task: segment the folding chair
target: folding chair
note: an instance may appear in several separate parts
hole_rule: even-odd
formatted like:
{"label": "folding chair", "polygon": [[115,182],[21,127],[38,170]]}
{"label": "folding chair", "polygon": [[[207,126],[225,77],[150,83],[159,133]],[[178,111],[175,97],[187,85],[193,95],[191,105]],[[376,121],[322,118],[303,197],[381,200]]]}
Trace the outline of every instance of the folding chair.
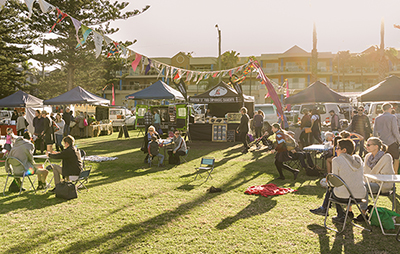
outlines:
{"label": "folding chair", "polygon": [[88,192],[87,186],[86,188],[85,183],[88,183],[88,181],[91,171],[91,169],[82,171],[81,172],[77,180],[71,181],[75,184],[78,191],[80,193],[79,188],[83,186]]}
{"label": "folding chair", "polygon": [[183,161],[186,162],[187,162],[187,158],[190,148],[191,147],[187,147],[186,154],[186,155],[182,157]]}
{"label": "folding chair", "polygon": [[[358,209],[362,215],[364,220],[367,224],[370,229],[366,229],[370,231],[371,231],[371,227],[368,221],[368,220],[362,212],[358,202],[362,201],[362,200],[354,198],[354,197],[350,189],[344,181],[344,180],[337,175],[333,174],[328,174],[326,178],[326,183],[327,181],[328,186],[331,190],[325,216],[324,223],[325,228],[332,230],[338,233],[342,233],[344,231],[350,208],[352,205],[356,205]],[[341,205],[345,205],[347,206],[344,223],[341,231],[338,231],[332,228],[328,227],[326,223],[328,215],[328,211],[331,204],[332,203],[333,203]],[[336,188],[341,186],[345,186],[349,194],[348,202],[342,202],[342,200],[338,200],[334,198],[333,197],[333,188]],[[364,229],[366,228],[356,224],[351,221],[351,223],[355,226]]]}
{"label": "folding chair", "polygon": [[304,168],[301,165],[300,160],[294,159],[292,159],[283,163],[287,165],[290,167],[295,169],[299,169]]}
{"label": "folding chair", "polygon": [[18,196],[21,194],[25,177],[27,177],[29,180],[33,189],[35,192],[36,194],[36,190],[34,186],[34,182],[32,182],[32,181],[29,174],[27,176],[25,173],[27,170],[21,175],[19,174],[15,174],[13,169],[19,166],[20,166],[24,167],[23,163],[18,159],[14,157],[7,157],[5,164],[6,172],[7,172],[7,176],[5,184],[3,191],[3,195],[6,196],[5,194],[5,190],[7,186],[7,184],[9,177],[18,178],[22,178],[20,189]]}
{"label": "folding chair", "polygon": [[153,166],[152,165],[153,160],[154,160],[156,157],[159,163],[160,157],[156,156],[152,156],[151,158],[149,154],[150,162],[149,163],[149,167]]}
{"label": "folding chair", "polygon": [[208,176],[205,182],[207,181],[210,176],[212,178],[211,174],[214,168],[215,158],[202,158],[201,161],[200,166],[196,168],[198,170],[194,173],[196,173],[196,176],[194,180],[196,180],[197,176],[199,176],[201,172],[205,172],[209,171],[209,172]]}

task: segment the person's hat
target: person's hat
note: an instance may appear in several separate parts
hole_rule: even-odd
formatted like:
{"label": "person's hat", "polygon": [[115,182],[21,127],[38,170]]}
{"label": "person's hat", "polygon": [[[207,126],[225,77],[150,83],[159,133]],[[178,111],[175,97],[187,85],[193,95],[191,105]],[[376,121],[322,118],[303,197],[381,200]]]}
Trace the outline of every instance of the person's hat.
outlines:
{"label": "person's hat", "polygon": [[68,108],[67,106],[66,110],[70,110],[69,106]]}
{"label": "person's hat", "polygon": [[43,114],[47,115],[48,114],[47,111],[43,110],[42,113]]}
{"label": "person's hat", "polygon": [[335,113],[335,111],[334,110],[330,110],[329,113]]}

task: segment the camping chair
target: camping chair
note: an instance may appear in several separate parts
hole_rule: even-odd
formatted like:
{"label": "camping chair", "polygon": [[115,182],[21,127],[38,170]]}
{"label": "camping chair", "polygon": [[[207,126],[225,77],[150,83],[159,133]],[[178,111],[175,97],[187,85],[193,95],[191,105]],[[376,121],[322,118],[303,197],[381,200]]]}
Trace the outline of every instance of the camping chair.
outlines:
{"label": "camping chair", "polygon": [[27,172],[27,168],[25,171],[22,175],[17,174],[19,175],[14,174],[14,167],[21,166],[23,166],[23,163],[18,159],[14,157],[7,157],[5,165],[7,174],[7,176],[5,184],[3,191],[3,195],[6,196],[5,194],[5,190],[7,186],[7,184],[9,177],[18,178],[22,178],[19,194],[17,195],[20,195],[22,191],[25,177],[27,177],[29,180],[33,189],[35,192],[36,194],[36,188],[35,190],[34,184],[31,179],[29,174],[27,175],[24,173]]}
{"label": "camping chair", "polygon": [[79,189],[80,188],[83,186],[88,192],[87,186],[86,188],[85,183],[88,183],[88,181],[91,171],[91,167],[90,169],[81,171],[80,175],[79,176],[77,180],[71,181],[75,184],[78,191],[79,192],[80,192]]}
{"label": "camping chair", "polygon": [[194,180],[196,180],[197,176],[199,176],[201,172],[205,172],[209,171],[209,172],[208,176],[205,182],[207,181],[210,176],[212,178],[211,174],[214,168],[215,158],[202,158],[201,161],[200,166],[197,168],[195,169],[198,170],[194,173],[196,173],[196,176]]}
{"label": "camping chair", "polygon": [[[364,220],[367,224],[370,229],[366,229],[370,231],[371,227],[368,221],[368,220],[362,212],[358,202],[362,201],[362,200],[354,198],[354,197],[350,189],[344,181],[344,180],[337,175],[333,174],[328,174],[326,178],[326,183],[327,181],[328,186],[331,190],[325,216],[324,223],[325,228],[332,230],[338,233],[340,233],[344,231],[350,208],[352,205],[356,205],[358,209],[362,215]],[[334,229],[327,226],[326,223],[328,215],[329,208],[331,204],[332,203],[333,203],[341,205],[346,205],[347,207],[345,215],[345,218],[341,232]],[[337,187],[341,187],[339,186],[345,186],[349,194],[348,202],[344,202],[335,198],[333,198],[333,188]],[[355,226],[360,228],[365,229],[365,228],[359,225],[355,224],[351,221],[351,223]]]}
{"label": "camping chair", "polygon": [[149,161],[149,167],[153,166],[152,165],[153,160],[154,160],[156,157],[158,161],[156,162],[159,162],[160,158],[161,157],[155,156],[151,156],[151,158],[149,154],[150,161],[149,159],[150,163]]}
{"label": "camping chair", "polygon": [[182,156],[183,161],[187,163],[187,158],[190,148],[191,147],[187,147],[186,153],[185,156]]}

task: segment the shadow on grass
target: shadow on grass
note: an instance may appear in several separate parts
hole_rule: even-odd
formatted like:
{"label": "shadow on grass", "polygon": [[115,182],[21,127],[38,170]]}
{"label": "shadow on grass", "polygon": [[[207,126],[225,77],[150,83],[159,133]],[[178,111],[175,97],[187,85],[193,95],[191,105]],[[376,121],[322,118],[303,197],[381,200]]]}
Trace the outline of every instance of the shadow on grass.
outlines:
{"label": "shadow on grass", "polygon": [[262,196],[260,196],[255,200],[251,200],[251,203],[238,213],[234,216],[228,217],[224,219],[218,224],[217,223],[216,228],[222,230],[227,228],[239,220],[248,218],[266,213],[276,206],[277,202],[278,201],[270,199],[270,200],[271,201],[266,203],[266,198]]}
{"label": "shadow on grass", "polygon": [[12,211],[21,209],[25,209],[33,211],[34,210],[39,210],[45,207],[56,205],[61,203],[68,202],[65,199],[55,198],[54,194],[47,193],[45,194],[36,194],[32,191],[23,192],[19,197],[17,192],[14,196],[13,193],[7,193],[10,195],[0,199],[0,214],[6,214]]}

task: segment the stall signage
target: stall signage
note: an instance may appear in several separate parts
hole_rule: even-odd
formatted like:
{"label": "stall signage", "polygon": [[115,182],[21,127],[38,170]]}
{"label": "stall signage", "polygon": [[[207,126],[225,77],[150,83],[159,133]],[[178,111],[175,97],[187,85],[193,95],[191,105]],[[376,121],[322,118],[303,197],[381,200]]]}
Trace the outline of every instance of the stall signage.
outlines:
{"label": "stall signage", "polygon": [[209,95],[213,97],[225,96],[223,95],[227,94],[227,89],[223,87],[219,86],[215,88],[209,92]]}
{"label": "stall signage", "polygon": [[190,102],[195,103],[231,103],[240,102],[240,98],[234,97],[230,97],[226,98],[222,97],[223,98],[190,98]]}

